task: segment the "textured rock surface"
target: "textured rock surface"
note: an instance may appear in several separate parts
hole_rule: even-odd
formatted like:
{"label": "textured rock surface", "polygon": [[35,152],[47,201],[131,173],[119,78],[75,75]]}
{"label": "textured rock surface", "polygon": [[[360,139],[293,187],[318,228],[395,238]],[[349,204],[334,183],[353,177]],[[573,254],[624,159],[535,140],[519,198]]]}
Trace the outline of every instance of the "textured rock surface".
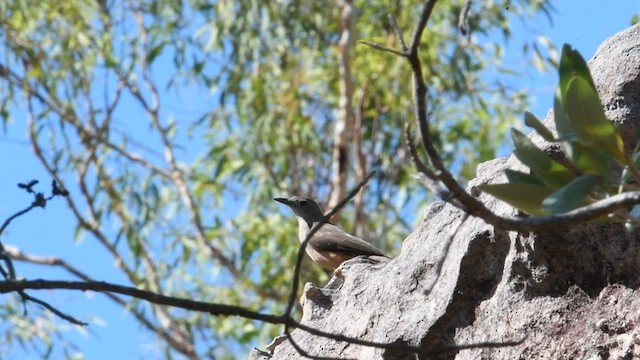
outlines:
{"label": "textured rock surface", "polygon": [[[345,282],[339,290],[319,289],[308,284],[302,299],[304,310],[303,323],[327,331],[378,342],[406,344],[427,348],[487,341],[498,342],[528,337],[521,345],[507,348],[466,350],[438,355],[442,359],[640,359],[640,233],[627,234],[620,225],[584,226],[537,234],[520,234],[498,230],[475,218],[463,219],[463,213],[448,205],[437,203],[431,206],[418,229],[405,240],[400,254],[387,264],[373,265],[367,262],[355,260],[344,263]],[[613,36],[602,45],[589,64],[609,117],[620,127],[628,148],[633,148],[638,140],[640,113],[640,25]],[[359,346],[314,336],[296,329],[293,336],[297,343],[311,355],[364,359],[415,359],[411,354]],[[469,183],[471,192],[480,183],[504,181],[502,169],[522,167],[515,158],[495,160],[479,165],[477,178]],[[301,357],[287,340],[275,347],[272,359],[293,359]],[[483,194],[478,196],[493,210],[502,214],[514,214],[513,209]],[[445,253],[440,277],[436,279],[438,265]],[[268,357],[257,353],[251,354],[255,359]]]}

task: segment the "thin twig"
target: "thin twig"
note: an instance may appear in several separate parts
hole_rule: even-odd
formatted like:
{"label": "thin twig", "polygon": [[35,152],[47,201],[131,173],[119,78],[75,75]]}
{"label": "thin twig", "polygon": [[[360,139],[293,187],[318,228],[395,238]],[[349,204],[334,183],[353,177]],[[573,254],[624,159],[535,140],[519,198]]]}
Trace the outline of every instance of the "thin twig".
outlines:
{"label": "thin twig", "polygon": [[32,210],[35,206],[33,204],[28,207],[22,210],[17,212],[6,219],[0,228],[0,236],[2,235],[4,231],[13,220],[18,217]]}
{"label": "thin twig", "polygon": [[387,47],[386,46],[371,42],[363,40],[359,40],[358,43],[361,44],[368,46],[375,49],[395,54],[396,55],[404,57],[406,56],[406,53]]}
{"label": "thin twig", "polygon": [[[16,280],[15,271],[11,258],[8,255],[1,241],[0,243],[0,259],[4,262],[6,266],[6,270],[0,265],[0,273],[5,279],[10,280]],[[5,220],[3,224],[0,228],[0,236],[12,221],[16,218],[32,210],[37,205],[33,204],[28,207],[22,210],[17,212]]]}
{"label": "thin twig", "polygon": [[404,37],[401,31],[393,14],[388,14],[388,18],[391,26],[396,36],[400,42],[402,47],[402,49],[405,53],[409,50],[404,39]]}
{"label": "thin twig", "polygon": [[292,347],[303,357],[312,359],[317,360],[352,360],[348,358],[328,357],[312,355],[301,347],[298,343],[294,340],[290,330],[286,326],[284,332]]}
{"label": "thin twig", "polygon": [[458,27],[460,31],[463,35],[467,35],[468,33],[468,17],[472,3],[472,0],[466,0],[460,13],[458,23]]}
{"label": "thin twig", "polygon": [[21,298],[22,296],[23,301],[30,301],[38,304],[50,311],[54,314],[62,319],[67,321],[73,324],[81,326],[87,326],[88,323],[76,319],[70,315],[66,314],[44,301],[36,298],[29,295],[24,292],[20,292]]}
{"label": "thin twig", "polygon": [[[80,173],[80,177],[81,181],[79,183],[81,191],[87,201],[87,207],[91,215],[91,219],[87,220],[79,209],[79,207],[71,196],[66,197],[67,204],[73,213],[81,227],[94,235],[99,242],[104,246],[113,257],[118,268],[123,271],[131,282],[136,283],[138,278],[127,265],[114,246],[100,229],[97,223],[98,217],[92,203],[93,198],[86,186],[85,176],[88,169],[88,163],[84,163],[85,167]],[[38,141],[38,135],[34,118],[32,101],[29,98],[28,105],[29,112],[28,129],[32,149],[37,158],[38,158],[49,174],[57,180],[57,172],[53,165],[45,158],[44,152]]]}
{"label": "thin twig", "polygon": [[418,171],[433,180],[437,180],[438,176],[426,165],[418,155],[417,150],[413,141],[413,137],[411,134],[411,127],[410,123],[406,123],[405,128],[405,133],[406,145],[409,150],[410,156],[412,160]]}

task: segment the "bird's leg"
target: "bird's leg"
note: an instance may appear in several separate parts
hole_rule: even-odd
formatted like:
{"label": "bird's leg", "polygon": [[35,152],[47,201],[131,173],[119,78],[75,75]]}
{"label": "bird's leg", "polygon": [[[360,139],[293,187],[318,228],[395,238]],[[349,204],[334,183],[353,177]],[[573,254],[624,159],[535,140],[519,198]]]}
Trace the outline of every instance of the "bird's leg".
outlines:
{"label": "bird's leg", "polygon": [[337,290],[341,287],[344,282],[344,277],[341,271],[339,270],[342,268],[337,268],[334,272],[331,278],[325,287],[325,289]]}

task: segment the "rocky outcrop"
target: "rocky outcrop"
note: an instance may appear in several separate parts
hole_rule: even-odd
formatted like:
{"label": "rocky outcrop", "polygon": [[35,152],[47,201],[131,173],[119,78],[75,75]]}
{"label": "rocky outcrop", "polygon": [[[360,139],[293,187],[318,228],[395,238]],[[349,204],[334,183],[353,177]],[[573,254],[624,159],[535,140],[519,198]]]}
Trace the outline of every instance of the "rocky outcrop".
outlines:
{"label": "rocky outcrop", "polygon": [[[387,264],[374,264],[358,259],[343,263],[344,283],[340,289],[320,289],[307,284],[302,300],[304,311],[302,323],[322,330],[377,342],[403,344],[432,349],[448,345],[511,341],[527,337],[519,346],[465,350],[434,355],[441,359],[640,359],[640,232],[627,233],[619,224],[586,225],[541,233],[520,234],[494,228],[475,218],[465,218],[463,212],[449,205],[436,203],[430,206],[421,224],[404,242],[401,253]],[[635,26],[605,41],[589,64],[609,118],[619,126],[629,150],[638,142],[640,116],[640,26]],[[297,343],[311,355],[363,359],[415,359],[413,354],[361,346],[315,336],[296,329],[292,334]],[[468,188],[473,194],[478,183],[504,182],[503,169],[522,167],[515,158],[503,158],[481,164]],[[287,340],[275,346],[271,359],[302,358]],[[496,213],[516,215],[515,210],[485,194],[477,194]],[[554,147],[534,136],[534,140],[552,152]],[[253,358],[269,358],[256,352]]]}

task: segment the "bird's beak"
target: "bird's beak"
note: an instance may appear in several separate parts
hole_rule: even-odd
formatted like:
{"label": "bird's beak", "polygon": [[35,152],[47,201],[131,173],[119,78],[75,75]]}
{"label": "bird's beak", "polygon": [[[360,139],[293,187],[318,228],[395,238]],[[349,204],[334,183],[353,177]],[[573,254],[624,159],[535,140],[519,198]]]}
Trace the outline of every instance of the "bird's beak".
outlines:
{"label": "bird's beak", "polygon": [[288,206],[290,206],[291,203],[288,199],[284,198],[275,198],[272,200],[279,202]]}

